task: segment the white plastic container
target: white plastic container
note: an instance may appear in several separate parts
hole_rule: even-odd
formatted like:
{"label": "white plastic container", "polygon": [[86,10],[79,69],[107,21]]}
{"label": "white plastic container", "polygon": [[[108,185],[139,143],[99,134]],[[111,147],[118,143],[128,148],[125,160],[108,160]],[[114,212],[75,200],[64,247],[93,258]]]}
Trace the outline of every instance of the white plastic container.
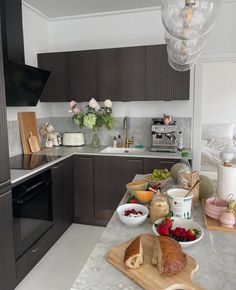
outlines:
{"label": "white plastic container", "polygon": [[179,188],[175,188],[173,189],[169,189],[167,192],[168,200],[170,205],[170,209],[173,213],[174,218],[175,217],[179,217],[189,219],[191,219],[192,214],[191,210],[192,206],[192,201],[193,195],[190,195],[186,197],[185,196],[188,192],[189,190]]}

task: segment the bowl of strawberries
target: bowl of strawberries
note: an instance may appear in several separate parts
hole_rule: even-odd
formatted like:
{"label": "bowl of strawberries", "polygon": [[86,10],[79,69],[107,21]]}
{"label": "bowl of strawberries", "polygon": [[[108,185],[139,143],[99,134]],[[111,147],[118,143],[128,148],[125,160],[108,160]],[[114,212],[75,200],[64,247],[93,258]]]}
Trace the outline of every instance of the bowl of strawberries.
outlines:
{"label": "bowl of strawberries", "polygon": [[167,236],[172,238],[179,242],[179,244],[183,247],[187,247],[196,243],[199,242],[202,238],[204,234],[203,229],[200,225],[192,220],[176,217],[164,217],[154,222],[153,227],[153,231],[155,235],[160,236]]}

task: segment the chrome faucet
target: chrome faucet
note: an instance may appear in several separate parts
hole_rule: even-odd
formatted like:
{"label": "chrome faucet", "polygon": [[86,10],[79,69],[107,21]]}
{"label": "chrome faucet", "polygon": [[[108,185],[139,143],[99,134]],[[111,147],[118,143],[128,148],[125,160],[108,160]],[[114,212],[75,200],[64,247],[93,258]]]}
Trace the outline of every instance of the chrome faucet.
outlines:
{"label": "chrome faucet", "polygon": [[128,146],[134,143],[133,138],[132,136],[132,140],[129,139],[128,134],[129,125],[129,121],[128,117],[125,117],[123,123],[123,127],[125,130],[125,148],[126,148],[130,147]]}

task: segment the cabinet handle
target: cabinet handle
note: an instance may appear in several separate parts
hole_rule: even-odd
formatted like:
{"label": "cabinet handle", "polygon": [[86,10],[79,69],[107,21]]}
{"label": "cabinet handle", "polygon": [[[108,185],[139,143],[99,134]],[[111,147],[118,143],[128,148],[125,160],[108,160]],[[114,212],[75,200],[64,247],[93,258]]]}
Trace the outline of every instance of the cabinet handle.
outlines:
{"label": "cabinet handle", "polygon": [[159,163],[169,164],[173,164],[175,162],[169,161],[156,161]]}
{"label": "cabinet handle", "polygon": [[36,253],[45,243],[44,239],[43,241],[42,239],[33,250],[32,248],[32,253]]}
{"label": "cabinet handle", "polygon": [[58,166],[54,166],[51,168],[56,169],[57,169],[61,167],[63,164],[64,163],[60,163]]}
{"label": "cabinet handle", "polygon": [[141,160],[135,159],[129,159],[125,161],[129,162],[141,162]]}
{"label": "cabinet handle", "polygon": [[92,158],[90,157],[81,157],[78,159],[83,160],[92,160]]}

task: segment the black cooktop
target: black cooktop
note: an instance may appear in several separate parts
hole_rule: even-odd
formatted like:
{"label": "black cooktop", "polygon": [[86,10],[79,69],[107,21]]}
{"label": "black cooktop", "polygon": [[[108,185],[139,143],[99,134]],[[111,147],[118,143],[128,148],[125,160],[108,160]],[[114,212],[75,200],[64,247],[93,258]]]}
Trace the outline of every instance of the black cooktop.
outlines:
{"label": "black cooktop", "polygon": [[17,169],[30,170],[35,168],[52,161],[62,156],[57,155],[51,156],[53,155],[38,155],[24,154],[20,154],[22,155],[17,155],[10,158],[10,168],[13,169]]}

